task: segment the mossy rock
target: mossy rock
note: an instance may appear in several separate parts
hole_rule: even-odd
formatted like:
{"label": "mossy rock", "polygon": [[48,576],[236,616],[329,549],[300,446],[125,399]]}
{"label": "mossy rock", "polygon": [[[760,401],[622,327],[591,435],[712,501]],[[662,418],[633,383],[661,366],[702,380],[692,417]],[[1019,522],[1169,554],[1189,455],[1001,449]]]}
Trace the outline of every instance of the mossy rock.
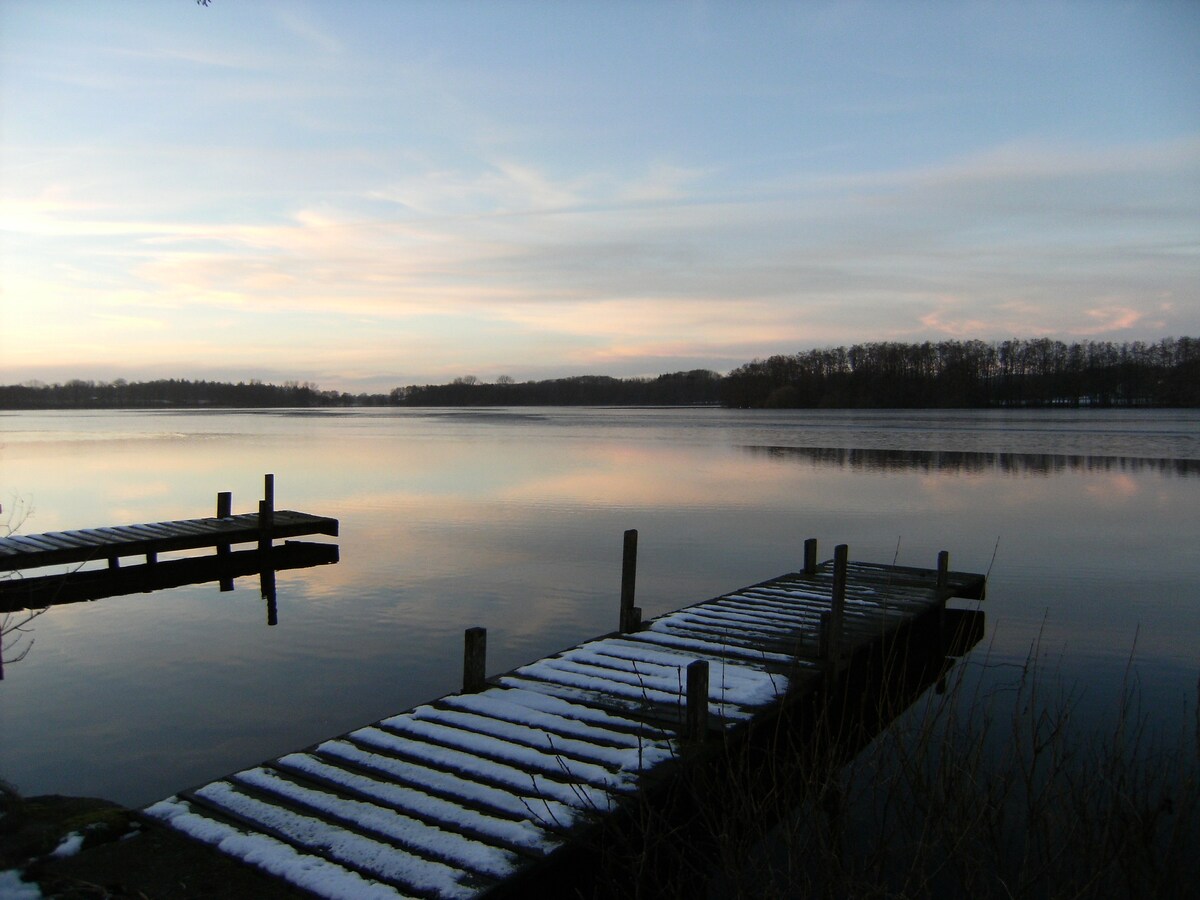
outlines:
{"label": "mossy rock", "polygon": [[83,849],[112,840],[127,834],[132,826],[130,811],[110,802],[95,798],[81,798],[52,795],[23,798],[7,792],[2,809],[4,814],[0,822],[0,868],[14,868],[53,852],[67,835],[77,832],[83,835]]}

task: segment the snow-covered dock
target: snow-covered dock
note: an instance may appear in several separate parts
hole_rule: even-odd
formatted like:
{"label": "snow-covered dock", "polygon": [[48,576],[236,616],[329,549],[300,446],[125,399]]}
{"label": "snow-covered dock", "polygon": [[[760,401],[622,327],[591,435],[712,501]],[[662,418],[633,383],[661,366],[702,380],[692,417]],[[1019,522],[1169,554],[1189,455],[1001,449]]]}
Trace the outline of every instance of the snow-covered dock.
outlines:
{"label": "snow-covered dock", "polygon": [[29,570],[50,566],[83,564],[95,561],[107,562],[109,568],[118,568],[123,557],[144,557],[149,564],[155,562],[159,553],[214,547],[219,549],[242,543],[256,542],[264,550],[275,540],[318,534],[337,536],[339,524],[337,519],[300,512],[274,509],[273,476],[266,475],[265,498],[259,502],[258,513],[231,514],[229,492],[217,494],[217,516],[211,517],[24,535],[13,534],[0,538],[0,571]]}
{"label": "snow-covered dock", "polygon": [[145,815],[304,891],[327,898],[499,896],[579,838],[591,823],[635,800],[638,792],[689,765],[698,746],[721,745],[832,677],[858,652],[921,617],[936,617],[950,596],[982,598],[984,577],[948,571],[944,554],[936,571],[847,562],[843,546],[834,561],[816,565],[815,542],[808,542],[804,569],[682,609],[614,633],[489,679],[475,676],[469,651],[463,691],[150,805]]}

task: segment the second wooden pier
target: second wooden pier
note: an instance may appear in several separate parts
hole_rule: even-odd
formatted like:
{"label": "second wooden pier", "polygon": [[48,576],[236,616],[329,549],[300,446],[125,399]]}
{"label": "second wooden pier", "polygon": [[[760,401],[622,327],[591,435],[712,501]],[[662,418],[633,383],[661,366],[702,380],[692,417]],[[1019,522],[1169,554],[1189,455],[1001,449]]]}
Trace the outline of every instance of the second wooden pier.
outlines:
{"label": "second wooden pier", "polygon": [[47,566],[83,564],[102,560],[111,568],[117,568],[124,557],[144,557],[149,564],[155,562],[159,553],[214,547],[223,551],[236,544],[256,542],[261,550],[269,548],[274,540],[317,534],[338,536],[338,519],[274,508],[274,476],[267,474],[264,480],[264,498],[258,502],[258,512],[233,515],[231,508],[231,495],[227,492],[218,493],[216,516],[201,518],[0,537],[0,571],[30,570]]}

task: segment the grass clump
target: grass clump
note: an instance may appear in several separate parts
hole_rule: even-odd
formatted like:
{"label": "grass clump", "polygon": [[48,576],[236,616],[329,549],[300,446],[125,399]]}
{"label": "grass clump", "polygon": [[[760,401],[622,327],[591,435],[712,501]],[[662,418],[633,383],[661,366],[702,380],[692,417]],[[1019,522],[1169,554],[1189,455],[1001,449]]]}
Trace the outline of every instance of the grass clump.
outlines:
{"label": "grass clump", "polygon": [[720,898],[864,897],[869,898],[1191,898],[1200,884],[1200,702],[1196,702],[1178,733],[1154,727],[1142,708],[1133,665],[1104,725],[1080,723],[1079,695],[1044,661],[1036,644],[1022,665],[967,662],[916,679],[897,662],[911,656],[897,652],[836,690],[821,692],[759,744],[720,755],[718,764],[698,768],[675,786],[669,803],[657,798],[635,806],[635,825],[604,844],[602,872],[594,896]]}

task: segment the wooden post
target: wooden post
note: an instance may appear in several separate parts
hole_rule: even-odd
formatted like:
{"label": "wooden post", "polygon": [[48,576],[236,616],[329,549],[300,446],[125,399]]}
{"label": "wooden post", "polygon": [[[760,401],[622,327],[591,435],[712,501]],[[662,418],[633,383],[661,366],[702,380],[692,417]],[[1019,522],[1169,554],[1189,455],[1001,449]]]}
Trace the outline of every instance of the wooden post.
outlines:
{"label": "wooden post", "polygon": [[273,525],[273,508],[269,505],[268,501],[264,499],[259,502],[259,552],[267,552],[272,547],[272,540],[271,533]]}
{"label": "wooden post", "polygon": [[816,573],[817,564],[818,542],[816,538],[810,538],[805,541],[804,548],[804,574],[812,576]]}
{"label": "wooden post", "polygon": [[695,742],[702,742],[706,736],[708,725],[709,665],[708,660],[697,660],[687,665],[685,739]]}
{"label": "wooden post", "polygon": [[274,489],[274,474],[266,474],[264,477],[264,499],[273,512],[275,506]]}
{"label": "wooden post", "polygon": [[157,563],[157,552],[151,551],[146,554],[146,560],[147,564],[153,564]]}
{"label": "wooden post", "polygon": [[624,531],[619,629],[620,633],[629,633],[637,630],[640,624],[640,609],[634,606],[637,559],[637,547],[638,533],[636,528]]}
{"label": "wooden post", "polygon": [[486,629],[482,627],[472,627],[465,631],[464,661],[463,668],[463,693],[478,693],[486,688],[485,676],[486,668]]}
{"label": "wooden post", "polygon": [[[226,491],[217,493],[216,518],[221,519],[230,518],[232,515],[232,496],[231,492]],[[229,554],[231,546],[227,543],[218,543],[216,547],[216,552],[218,556],[224,556]],[[221,590],[233,590],[231,582],[229,588],[224,587],[226,582],[222,581]]]}
{"label": "wooden post", "polygon": [[108,556],[108,569],[116,569],[120,568],[120,560],[119,556]]}
{"label": "wooden post", "polygon": [[845,597],[847,577],[848,545],[843,544],[835,546],[832,598],[827,641],[827,660],[830,664],[835,676],[840,668],[842,649]]}
{"label": "wooden post", "polygon": [[935,592],[937,604],[937,622],[939,638],[944,653],[948,645],[946,605],[950,592],[948,586],[949,556],[948,551],[943,550],[938,553],[936,584]]}

